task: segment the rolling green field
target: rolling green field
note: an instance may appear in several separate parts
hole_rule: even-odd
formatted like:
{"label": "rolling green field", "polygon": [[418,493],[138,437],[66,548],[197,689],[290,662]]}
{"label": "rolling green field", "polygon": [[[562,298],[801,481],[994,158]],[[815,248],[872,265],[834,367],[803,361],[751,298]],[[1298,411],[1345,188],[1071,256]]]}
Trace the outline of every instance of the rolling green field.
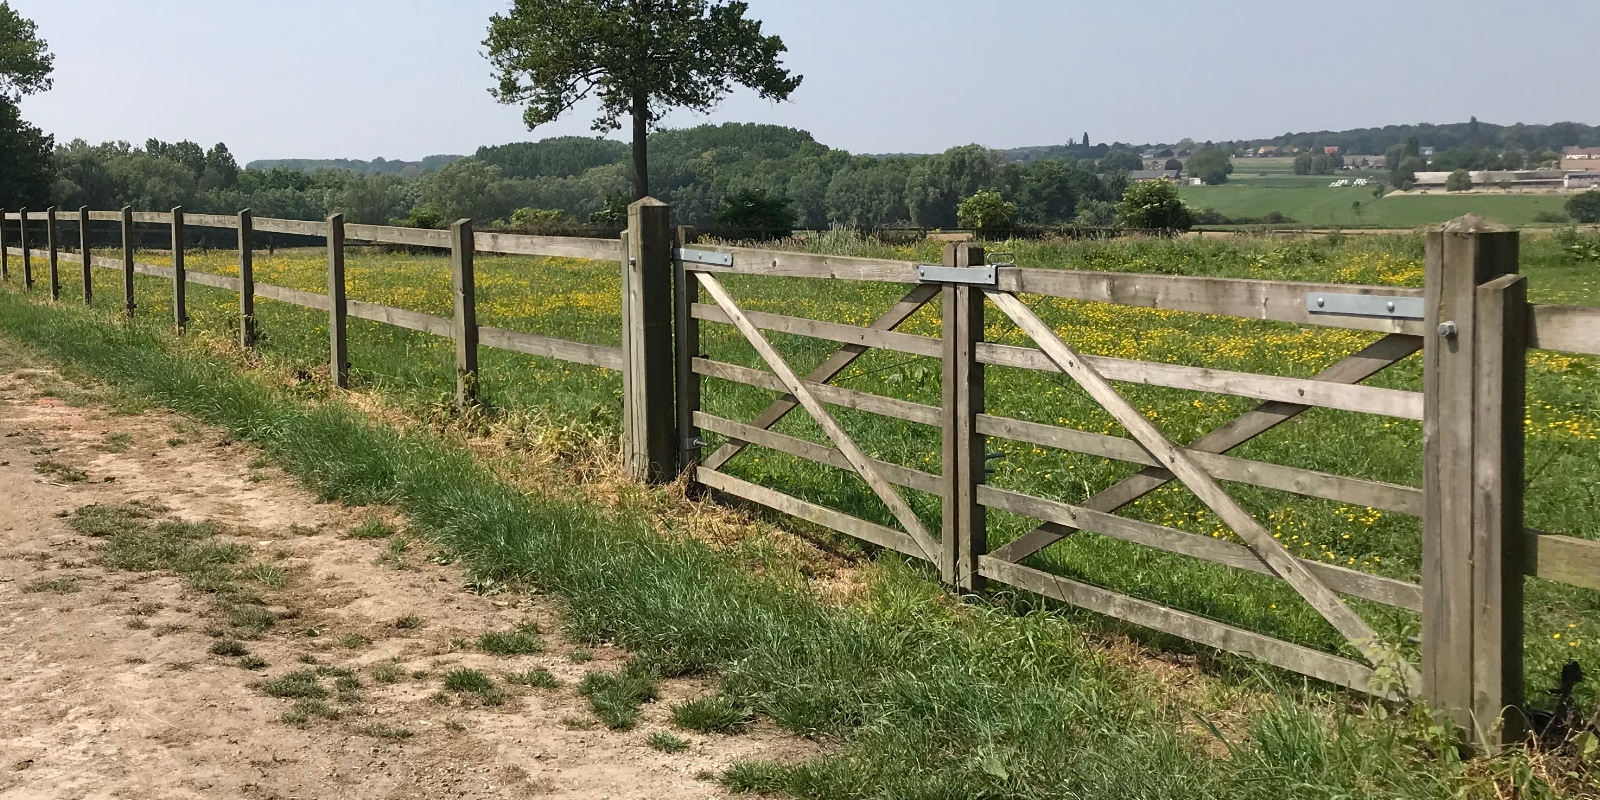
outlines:
{"label": "rolling green field", "polygon": [[1503,224],[1520,227],[1536,224],[1534,217],[1542,213],[1563,213],[1568,195],[1453,195],[1440,191],[1424,195],[1408,194],[1375,198],[1371,187],[1329,187],[1335,180],[1365,178],[1386,182],[1387,173],[1364,170],[1342,171],[1334,175],[1294,176],[1291,158],[1235,159],[1235,172],[1226,184],[1215,186],[1180,186],[1180,196],[1194,209],[1213,209],[1231,218],[1260,218],[1277,211],[1301,226],[1357,228],[1412,228],[1441,223],[1472,212]]}
{"label": "rolling green field", "polygon": [[[1377,335],[1033,297],[1030,304],[1075,348],[1101,355],[1305,377],[1374,341]],[[1416,237],[1373,236],[1341,241],[1015,242],[1004,245],[1025,266],[1420,286],[1422,249]],[[1080,534],[1034,557],[1032,565],[1315,647],[1349,653],[1337,634],[1282,582],[1097,536]],[[1530,357],[1528,524],[1552,532],[1600,539],[1600,385],[1591,381],[1600,360],[1537,352]],[[477,261],[481,323],[606,345],[619,344],[619,279],[614,264],[573,260],[485,256]],[[1414,518],[1244,486],[1229,486],[1235,496],[1299,554],[1408,581],[1419,577],[1420,530]],[[1420,424],[1319,408],[1236,451],[1243,457],[1386,482],[1420,486]],[[572,423],[615,432],[620,410],[620,377],[605,371],[485,349],[480,380],[488,403],[505,408],[542,408]],[[351,319],[351,355],[358,387],[383,392],[419,408],[442,403],[454,385],[453,349],[448,340]],[[1528,662],[1533,687],[1548,687],[1569,658],[1600,671],[1600,594],[1535,580],[1530,581]],[[895,285],[736,276],[726,282],[746,308],[865,325],[905,291]],[[997,440],[990,449],[1005,453],[991,482],[1000,487],[1077,503],[1135,471],[1134,465]],[[449,263],[443,258],[352,249],[349,264],[350,297],[446,316],[450,313]],[[1003,368],[989,369],[989,413],[1101,433],[1123,434],[1115,422],[1063,377]],[[730,473],[885,524],[893,519],[858,477],[755,447],[727,465]],[[1169,437],[1189,441],[1254,406],[1249,400],[1145,386],[1119,386]],[[841,408],[836,415],[870,456],[935,473],[940,469],[938,430]],[[308,373],[326,369],[326,319],[320,312],[259,301],[265,356]],[[1597,265],[1579,263],[1550,236],[1524,244],[1534,301],[1600,305]],[[835,382],[848,387],[939,405],[939,362],[875,351]],[[1169,487],[1126,509],[1132,517],[1238,542],[1187,490]],[[257,280],[315,292],[327,274],[320,249],[257,256]],[[773,392],[707,379],[705,411],[746,422],[775,398]],[[226,332],[236,323],[236,298],[226,292],[191,286],[192,330]],[[808,244],[815,250],[938,261],[933,246],[890,247],[835,233]],[[703,350],[717,360],[760,367],[753,350],[728,326],[706,324]],[[1379,630],[1398,644],[1418,632],[1416,615],[1352,600]],[[802,373],[832,353],[830,343],[773,333],[771,340]],[[1374,379],[1373,385],[1420,390],[1421,367],[1415,356]],[[166,283],[140,277],[140,313],[158,318],[169,310]],[[991,511],[991,548],[1030,529],[1030,521]],[[190,254],[190,269],[227,274],[234,271],[231,251]],[[987,331],[990,341],[1024,345],[1026,338],[991,308]],[[826,441],[815,424],[795,413],[776,430],[815,441]],[[938,498],[907,492],[930,530],[938,530]],[[901,328],[906,332],[937,336],[937,303]],[[161,264],[164,255],[150,252],[140,259]]]}

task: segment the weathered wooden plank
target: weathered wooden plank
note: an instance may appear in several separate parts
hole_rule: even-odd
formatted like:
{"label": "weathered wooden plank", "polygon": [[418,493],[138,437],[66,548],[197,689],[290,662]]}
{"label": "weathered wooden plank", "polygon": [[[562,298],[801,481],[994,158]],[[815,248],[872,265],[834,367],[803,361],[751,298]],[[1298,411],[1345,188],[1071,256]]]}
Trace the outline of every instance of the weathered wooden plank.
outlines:
{"label": "weathered wooden plank", "polygon": [[326,222],[264,218],[256,218],[254,222],[256,230],[260,232],[289,234],[316,237],[327,237],[329,233],[329,228]]}
{"label": "weathered wooden plank", "polygon": [[180,332],[185,330],[189,320],[186,303],[187,286],[185,240],[185,213],[180,207],[173,209],[170,215],[171,253],[173,281],[172,295],[174,323]]}
{"label": "weathered wooden plank", "polygon": [[622,253],[622,243],[617,240],[571,237],[540,236],[479,232],[475,236],[475,246],[478,252],[504,254],[572,258],[592,260],[611,261],[619,259]]}
{"label": "weathered wooden plank", "polygon": [[479,326],[480,346],[511,351],[617,371],[622,371],[625,365],[621,348],[570,341],[520,332],[489,326]]}
{"label": "weathered wooden plank", "polygon": [[244,348],[251,348],[255,346],[258,332],[255,311],[255,291],[253,266],[254,240],[253,211],[246,209],[237,214],[237,244],[239,271],[240,344]]}
{"label": "weathered wooden plank", "polygon": [[264,298],[299,306],[324,311],[330,311],[333,306],[328,295],[257,282],[254,286],[257,298]]}
{"label": "weathered wooden plank", "polygon": [[120,227],[122,251],[120,264],[109,265],[122,270],[123,292],[125,314],[131,321],[134,317],[136,308],[135,289],[135,253],[134,214],[131,207],[125,207],[120,213]]}
{"label": "weathered wooden plank", "polygon": [[1592,307],[1556,305],[1531,305],[1526,336],[1526,346],[1531,348],[1564,351],[1583,354],[1600,355],[1600,308]]}
{"label": "weathered wooden plank", "polygon": [[32,291],[34,284],[34,275],[32,267],[30,242],[28,232],[29,214],[27,209],[23,208],[18,212],[19,218],[19,248],[22,265],[24,286],[25,290]]}
{"label": "weathered wooden plank", "polygon": [[1307,294],[1319,292],[1404,297],[1421,297],[1421,290],[1411,288],[1204,277],[1079,271],[1075,270],[1001,268],[998,288],[1004,291],[1142,307],[1275,321],[1297,324],[1418,335],[1426,331],[1421,321],[1309,313],[1306,307]]}
{"label": "weathered wooden plank", "polygon": [[462,219],[454,223],[450,230],[453,310],[452,331],[455,346],[457,374],[455,402],[458,408],[466,408],[476,404],[478,397],[479,357],[480,335],[476,307],[473,229],[471,221]]}
{"label": "weathered wooden plank", "polygon": [[1362,692],[1372,693],[1373,671],[1364,665],[1326,653],[1290,643],[1052,574],[985,556],[980,563],[981,573],[992,579],[1098,613],[1225,651],[1255,659],[1294,672]]}
{"label": "weathered wooden plank", "polygon": [[172,220],[170,213],[156,212],[138,212],[133,212],[134,222],[138,223],[159,224],[170,224]]}
{"label": "weathered wooden plank", "polygon": [[330,378],[335,387],[343,389],[349,387],[350,371],[347,325],[349,311],[347,293],[344,225],[342,215],[330,215],[326,224],[328,271],[330,357]]}
{"label": "weathered wooden plank", "polygon": [[[1227,541],[1082,507],[986,486],[978,489],[979,501],[992,508],[1222,565],[1276,577],[1272,568],[1250,548]],[[1335,565],[1295,557],[1305,568],[1336,592],[1418,612],[1423,602],[1420,585],[1373,575]]]}
{"label": "weathered wooden plank", "polygon": [[[1108,380],[1298,404],[1416,420],[1422,419],[1423,396],[1417,392],[1367,386],[1339,384],[1316,380],[1254,374],[1180,365],[1128,360],[1084,354],[1083,361]],[[1037,349],[985,343],[979,346],[978,357],[982,363],[1049,372],[1060,372],[1048,357]]]}
{"label": "weathered wooden plank", "polygon": [[[1420,517],[1423,507],[1421,489],[1186,449],[1186,454],[1214,478]],[[1156,467],[1162,466],[1142,446],[1130,439],[1000,417],[983,415],[978,418],[978,430],[983,434],[1095,456]]]}
{"label": "weathered wooden plank", "polygon": [[[950,285],[943,290],[941,395],[944,412],[941,434],[943,473],[947,486],[944,499],[942,539],[945,581],[971,593],[983,590],[985,581],[980,573],[978,559],[988,553],[987,512],[976,493],[987,478],[986,439],[975,422],[986,406],[985,367],[977,358],[977,348],[985,337],[985,304],[982,292],[970,286]],[[945,244],[942,265],[956,270],[984,266],[987,252],[981,247],[963,243]]]}
{"label": "weathered wooden plank", "polygon": [[58,301],[60,294],[59,255],[60,237],[58,222],[59,216],[59,210],[52,206],[46,209],[47,259],[49,296],[52,301]]}
{"label": "weathered wooden plank", "polygon": [[804,520],[870,543],[896,551],[916,559],[927,559],[914,539],[904,533],[742,480],[718,471],[701,467],[696,470],[697,482],[712,489]]}
{"label": "weathered wooden plank", "polygon": [[1590,540],[1529,530],[1527,534],[1525,564],[1529,574],[1547,580],[1560,582],[1600,591],[1600,541]]}
{"label": "weathered wooden plank", "polygon": [[93,298],[92,251],[89,234],[91,228],[85,221],[89,219],[89,211],[86,206],[78,211],[80,245],[79,252],[81,267],[81,279],[82,298],[86,306],[92,304]]}
{"label": "weathered wooden plank", "polygon": [[921,548],[927,559],[937,564],[940,554],[939,545],[927,531],[913,509],[877,471],[870,461],[794,371],[743,313],[719,281],[709,274],[701,273],[696,275],[705,289],[725,312],[751,345],[779,378],[788,393],[796,398],[869,486]]}
{"label": "weathered wooden plank", "polygon": [[[764,330],[804,336],[847,344],[935,358],[941,357],[941,341],[930,337],[879,330],[846,324],[746,310],[745,315],[758,327]],[[727,315],[714,305],[696,303],[691,306],[691,312],[695,319],[731,325]]]}
{"label": "weathered wooden plank", "polygon": [[[1311,408],[1302,404],[1268,402],[1230,421],[1190,444],[1188,450],[1215,453],[1224,453],[1286,422]],[[1408,335],[1390,335],[1337,363],[1315,376],[1315,380],[1342,383],[1359,383],[1422,349],[1422,338]],[[1112,512],[1160,488],[1173,480],[1171,473],[1163,469],[1151,468],[1122,480],[1086,501],[1083,505],[1096,510]],[[1046,524],[1004,546],[993,555],[1004,560],[1018,561],[1071,534],[1071,530]]]}
{"label": "weathered wooden plank", "polygon": [[1447,322],[1449,334],[1426,336],[1424,354],[1424,390],[1427,406],[1423,427],[1425,513],[1423,527],[1421,575],[1426,595],[1421,634],[1425,697],[1432,707],[1452,717],[1461,731],[1473,732],[1473,603],[1474,409],[1476,394],[1476,287],[1516,268],[1515,262],[1505,263],[1493,257],[1499,250],[1481,219],[1467,217],[1427,232],[1425,244],[1425,311],[1429,326],[1435,330]]}
{"label": "weathered wooden plank", "polygon": [[688,268],[694,272],[752,274],[771,276],[817,278],[906,283],[918,283],[917,264],[913,262],[709,245],[697,245],[696,249],[733,255],[733,265],[688,264]]}
{"label": "weathered wooden plank", "polygon": [[119,211],[96,211],[90,210],[89,215],[91,221],[121,222],[123,218],[123,212]]}
{"label": "weathered wooden plank", "polygon": [[[693,418],[701,409],[701,379],[693,370],[693,359],[701,352],[700,322],[691,315],[690,308],[699,302],[701,291],[698,281],[690,276],[681,260],[675,257],[673,261],[674,318],[674,362],[677,426],[680,443],[679,472],[692,478],[693,470],[702,460],[703,442]],[[696,241],[698,237],[695,228],[688,226],[678,226],[674,245],[680,248]]]}
{"label": "weathered wooden plank", "polygon": [[1288,553],[1253,516],[1240,506],[1213,479],[1137,410],[1015,296],[1001,291],[987,292],[990,299],[1033,339],[1048,356],[1205,504],[1208,508],[1243,539],[1330,624],[1371,659],[1378,640],[1375,631],[1299,561]]}
{"label": "weathered wooden plank", "polygon": [[8,215],[4,210],[0,208],[0,281],[10,281],[10,249],[7,242],[6,227],[3,223]]}
{"label": "weathered wooden plank", "polygon": [[81,218],[79,211],[73,211],[57,209],[56,214],[57,221],[62,221],[79,222]]}
{"label": "weathered wooden plank", "polygon": [[[852,467],[841,451],[834,448],[696,411],[692,422],[703,430],[725,436],[738,438],[748,443],[840,469],[854,471]],[[870,459],[874,465],[890,483],[935,495],[942,495],[946,492],[942,477],[880,460]]]}
{"label": "weathered wooden plank", "polygon": [[235,277],[185,270],[185,280],[189,283],[237,292],[240,288],[240,280]]}
{"label": "weathered wooden plank", "polygon": [[628,467],[636,479],[659,484],[675,480],[681,444],[677,437],[673,334],[674,282],[673,233],[668,205],[648,197],[629,205],[629,227],[622,283],[624,378],[624,454]]}
{"label": "weathered wooden plank", "polygon": [[354,224],[347,224],[345,230],[347,240],[411,246],[446,248],[451,247],[452,239],[449,231],[416,228]]}
{"label": "weathered wooden plank", "polygon": [[[807,381],[806,387],[823,402],[866,412],[931,426],[939,426],[941,411],[935,407],[889,397]],[[697,374],[780,392],[787,392],[783,382],[769,372],[703,359],[694,359],[694,369]]]}
{"label": "weathered wooden plank", "polygon": [[348,312],[349,316],[448,338],[452,336],[454,325],[451,319],[403,309],[357,300],[347,300]]}
{"label": "weathered wooden plank", "polygon": [[205,214],[194,214],[185,212],[185,225],[192,227],[216,228],[229,229],[236,229],[238,225],[237,216]]}
{"label": "weathered wooden plank", "polygon": [[[885,331],[893,330],[912,316],[941,291],[940,286],[926,284],[917,286],[875,321],[870,328]],[[862,345],[846,345],[838,350],[805,378],[808,383],[826,384],[871,349]],[[794,398],[786,396],[776,401],[753,420],[752,424],[759,428],[770,428],[798,406]],[[704,461],[704,465],[717,470],[742,451],[744,442],[733,441],[724,445]],[[691,358],[688,367],[692,371],[693,363]]]}
{"label": "weathered wooden plank", "polygon": [[[1472,717],[1481,741],[1509,743],[1521,740],[1526,724],[1520,713],[1504,711],[1524,705],[1524,536],[1524,416],[1528,405],[1525,393],[1527,277],[1507,274],[1476,288],[1474,369],[1475,373],[1472,560],[1473,663]],[[1490,240],[1503,251],[1494,257],[1512,270],[1519,261],[1515,234]]]}

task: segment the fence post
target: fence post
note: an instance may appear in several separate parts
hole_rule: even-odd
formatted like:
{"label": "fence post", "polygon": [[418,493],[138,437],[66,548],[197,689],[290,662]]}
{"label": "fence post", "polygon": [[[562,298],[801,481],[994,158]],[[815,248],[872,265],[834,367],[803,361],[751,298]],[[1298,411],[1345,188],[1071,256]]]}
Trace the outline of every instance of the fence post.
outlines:
{"label": "fence post", "polygon": [[623,281],[624,425],[624,455],[630,472],[638,479],[652,483],[668,483],[675,478],[680,445],[676,440],[674,400],[673,304],[673,235],[668,204],[648,197],[630,205],[628,246]]}
{"label": "fence post", "polygon": [[[976,346],[984,337],[984,296],[981,290],[967,285],[948,285],[943,288],[943,354],[942,365],[943,423],[942,429],[943,471],[946,491],[942,506],[942,574],[945,581],[965,591],[981,591],[985,583],[978,573],[979,558],[987,552],[986,511],[976,498],[977,487],[986,480],[986,438],[976,432],[976,417],[985,409],[984,366],[976,360]],[[978,245],[950,243],[945,246],[943,264],[949,267],[972,267],[985,265],[985,250]]]}
{"label": "fence post", "polygon": [[[680,447],[678,470],[680,475],[692,469],[700,462],[702,455],[702,444],[699,431],[694,422],[694,414],[701,409],[701,386],[699,378],[693,371],[693,361],[700,353],[700,321],[692,316],[692,306],[701,300],[700,284],[685,268],[681,259],[674,257],[675,306],[674,310],[675,328],[677,429]],[[680,248],[697,242],[698,232],[694,227],[678,226],[676,244]]]}
{"label": "fence post", "polygon": [[343,389],[349,386],[349,368],[347,333],[348,310],[346,293],[344,217],[336,213],[328,218],[328,283],[330,303],[330,376],[334,386]]}
{"label": "fence post", "polygon": [[[1431,706],[1449,715],[1474,743],[1496,744],[1493,734],[1505,708],[1522,705],[1522,586],[1525,531],[1522,524],[1525,282],[1518,276],[1519,234],[1468,215],[1429,232],[1426,241],[1426,334],[1424,350],[1424,483],[1422,656],[1425,698]],[[1514,737],[1520,733],[1521,715],[1507,712],[1499,737]]]}
{"label": "fence post", "polygon": [[31,291],[34,285],[34,281],[31,260],[31,250],[28,235],[28,226],[29,218],[28,211],[26,207],[19,209],[19,242],[23,267],[24,288]]}
{"label": "fence post", "polygon": [[239,211],[237,221],[238,254],[240,286],[240,345],[247,349],[255,346],[257,334],[254,297],[256,293],[253,270],[253,212],[249,208]]}
{"label": "fence post", "polygon": [[58,301],[60,293],[59,258],[59,234],[57,212],[57,208],[53,206],[46,209],[46,232],[48,253],[47,257],[49,293],[51,301]]}
{"label": "fence post", "polygon": [[19,210],[20,221],[19,240],[23,265],[24,288],[31,291],[34,286],[34,279],[31,258],[31,249],[28,234],[29,213],[25,207]]}
{"label": "fence post", "polygon": [[4,208],[0,208],[0,280],[9,281],[10,275],[8,242],[7,244],[5,231],[6,211]]}
{"label": "fence post", "polygon": [[188,319],[186,305],[186,284],[184,212],[181,206],[171,210],[171,253],[174,273],[173,294],[173,306],[174,322],[180,333],[186,330]]}
{"label": "fence post", "polygon": [[86,305],[91,305],[93,298],[92,254],[90,244],[90,211],[88,207],[81,207],[79,211],[79,224],[82,278],[83,300]]}
{"label": "fence post", "polygon": [[136,307],[134,277],[135,273],[134,222],[132,206],[127,206],[122,209],[121,229],[122,245],[123,293],[126,315],[130,321],[134,318]]}
{"label": "fence post", "polygon": [[454,335],[457,367],[456,404],[458,409],[465,409],[478,402],[479,358],[479,329],[476,312],[475,289],[475,241],[472,221],[464,219],[454,223],[451,228],[452,269],[454,308]]}

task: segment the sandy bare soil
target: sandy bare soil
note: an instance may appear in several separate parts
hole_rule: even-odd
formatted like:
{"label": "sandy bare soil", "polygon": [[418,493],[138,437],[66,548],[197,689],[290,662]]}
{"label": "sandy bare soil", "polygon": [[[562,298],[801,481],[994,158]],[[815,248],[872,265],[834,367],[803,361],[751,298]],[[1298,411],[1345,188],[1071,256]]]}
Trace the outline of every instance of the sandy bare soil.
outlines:
{"label": "sandy bare soil", "polygon": [[[252,449],[169,414],[150,412],[124,417],[62,401],[61,381],[48,372],[24,370],[0,378],[0,798],[694,798],[726,794],[710,776],[739,757],[798,758],[816,754],[816,745],[761,727],[735,738],[676,732],[692,746],[673,756],[647,747],[648,735],[668,729],[668,706],[711,688],[694,682],[668,682],[632,732],[610,732],[597,724],[575,685],[587,671],[617,669],[626,656],[601,648],[587,664],[573,660],[554,601],[544,597],[482,596],[466,590],[461,568],[429,562],[432,551],[420,540],[399,558],[386,558],[387,542],[349,539],[344,534],[380,511],[321,504],[258,461]],[[137,501],[165,506],[173,517],[221,524],[224,538],[250,546],[250,563],[269,563],[287,570],[287,584],[260,592],[281,621],[248,649],[270,665],[255,671],[209,651],[221,623],[215,602],[172,573],[117,572],[99,564],[101,541],[76,533],[64,517],[87,504],[121,505]],[[361,678],[360,702],[340,705],[344,716],[296,727],[281,720],[294,701],[269,697],[251,685],[302,668],[307,657],[317,664],[353,669]],[[559,689],[513,689],[510,701],[495,709],[441,691],[444,673],[462,665],[494,676],[543,667],[562,680]],[[471,646],[480,634],[537,622],[550,646],[539,656],[496,657]],[[387,685],[372,679],[373,666],[396,664],[404,678]],[[83,471],[84,477],[38,471],[45,459]],[[398,742],[371,735],[374,724],[413,733]],[[401,629],[394,622],[409,614],[421,619],[421,628]]]}

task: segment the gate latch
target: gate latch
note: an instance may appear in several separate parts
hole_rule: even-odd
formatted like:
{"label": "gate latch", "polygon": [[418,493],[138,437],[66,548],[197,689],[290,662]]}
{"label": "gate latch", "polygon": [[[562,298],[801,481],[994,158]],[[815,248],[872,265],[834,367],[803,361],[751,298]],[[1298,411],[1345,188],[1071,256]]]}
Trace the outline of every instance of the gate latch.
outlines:
{"label": "gate latch", "polygon": [[994,287],[998,284],[998,265],[992,265],[969,267],[949,267],[929,265],[918,265],[917,274],[919,281],[925,283],[945,283]]}
{"label": "gate latch", "polygon": [[1319,314],[1415,320],[1423,320],[1425,315],[1424,298],[1380,295],[1345,294],[1314,292],[1306,295],[1306,310],[1312,314]]}

